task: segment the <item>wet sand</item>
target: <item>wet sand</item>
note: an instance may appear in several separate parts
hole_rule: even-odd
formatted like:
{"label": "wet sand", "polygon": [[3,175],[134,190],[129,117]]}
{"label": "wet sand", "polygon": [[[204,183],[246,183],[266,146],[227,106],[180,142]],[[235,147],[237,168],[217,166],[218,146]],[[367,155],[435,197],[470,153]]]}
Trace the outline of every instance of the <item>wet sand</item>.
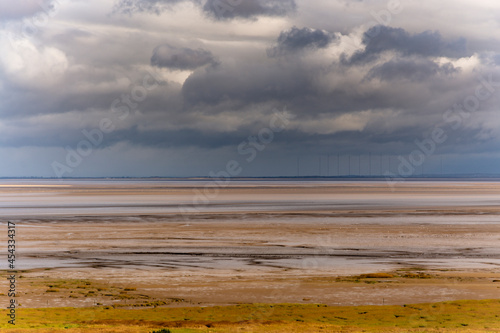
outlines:
{"label": "wet sand", "polygon": [[[500,182],[408,182],[401,184],[393,191],[383,182],[271,182],[237,181],[222,189],[209,182],[106,182],[90,181],[21,183],[10,181],[0,185],[0,213],[5,221],[15,221],[19,271],[23,270],[19,283],[21,305],[27,307],[54,306],[92,306],[96,303],[135,306],[144,302],[160,301],[169,306],[226,304],[264,302],[322,303],[332,305],[397,304],[465,299],[500,298]],[[68,281],[84,281],[97,289],[91,294],[84,294]],[[360,273],[390,272],[390,278],[359,278]],[[51,284],[59,285],[58,292],[47,292]],[[0,288],[5,289],[7,284],[2,280]]]}

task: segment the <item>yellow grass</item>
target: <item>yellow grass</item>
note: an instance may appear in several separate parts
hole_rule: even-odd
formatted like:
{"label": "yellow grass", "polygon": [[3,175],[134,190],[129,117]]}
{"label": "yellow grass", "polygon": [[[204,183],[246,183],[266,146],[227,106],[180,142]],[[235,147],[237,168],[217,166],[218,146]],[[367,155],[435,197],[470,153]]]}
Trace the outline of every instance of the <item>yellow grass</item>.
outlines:
{"label": "yellow grass", "polygon": [[335,307],[316,304],[246,304],[222,307],[194,307],[174,308],[162,307],[143,309],[130,309],[106,307],[80,308],[57,308],[17,309],[15,328],[7,322],[6,310],[1,311],[3,320],[0,324],[1,332],[103,332],[145,333],[167,327],[173,333],[202,332],[324,332],[500,332],[500,300],[483,300],[481,301],[458,301],[430,304],[419,304],[400,306],[373,306]]}

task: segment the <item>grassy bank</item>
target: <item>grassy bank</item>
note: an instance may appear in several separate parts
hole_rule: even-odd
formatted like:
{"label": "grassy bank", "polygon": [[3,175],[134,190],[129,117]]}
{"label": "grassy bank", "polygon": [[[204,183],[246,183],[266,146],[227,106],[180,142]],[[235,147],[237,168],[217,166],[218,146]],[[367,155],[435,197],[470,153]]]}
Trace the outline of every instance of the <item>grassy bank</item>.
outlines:
{"label": "grassy bank", "polygon": [[0,327],[2,332],[122,332],[146,333],[163,328],[170,329],[172,333],[205,332],[348,332],[500,332],[500,300],[483,300],[481,301],[458,301],[428,304],[419,304],[400,306],[371,306],[339,307],[311,304],[307,305],[299,304],[254,304],[219,307],[194,307],[172,308],[163,307],[136,309],[115,308],[111,307],[17,309],[16,322],[15,328],[7,322],[6,310],[2,310],[2,320]]}

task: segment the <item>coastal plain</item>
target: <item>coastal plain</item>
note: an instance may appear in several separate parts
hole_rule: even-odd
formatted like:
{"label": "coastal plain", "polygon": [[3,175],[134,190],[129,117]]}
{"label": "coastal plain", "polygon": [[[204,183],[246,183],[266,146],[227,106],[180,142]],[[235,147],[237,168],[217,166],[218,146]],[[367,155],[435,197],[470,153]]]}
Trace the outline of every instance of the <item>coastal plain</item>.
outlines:
{"label": "coastal plain", "polygon": [[[222,184],[204,180],[121,180],[23,181],[5,180],[0,183],[0,212],[5,226],[8,220],[16,224],[16,239],[19,312],[47,308],[80,308],[126,310],[173,308],[202,308],[251,305],[295,304],[306,307],[321,304],[329,307],[404,306],[408,304],[500,299],[500,183],[492,181],[409,181],[393,186],[383,181],[267,180],[237,180]],[[9,300],[6,292],[0,292],[0,301],[6,304]],[[8,290],[8,280],[1,279],[0,289]],[[4,245],[8,242],[6,231],[2,236]],[[0,255],[7,262],[6,251]]]}

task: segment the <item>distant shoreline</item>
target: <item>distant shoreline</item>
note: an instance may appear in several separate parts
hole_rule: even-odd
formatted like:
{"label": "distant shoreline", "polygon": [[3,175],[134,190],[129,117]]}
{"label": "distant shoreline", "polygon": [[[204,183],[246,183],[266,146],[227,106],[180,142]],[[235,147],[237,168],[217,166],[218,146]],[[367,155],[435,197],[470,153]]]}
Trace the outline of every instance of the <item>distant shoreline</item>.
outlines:
{"label": "distant shoreline", "polygon": [[[64,177],[60,178],[54,177],[0,177],[0,180],[56,180],[60,181],[71,180],[131,180],[135,181],[139,180],[146,181],[210,181],[215,178],[204,176],[180,177],[137,177],[132,176],[128,177]],[[294,176],[268,177],[232,177],[228,179],[231,181],[316,181],[314,180],[323,181],[386,181],[386,176],[302,176],[298,177]],[[500,175],[430,175],[426,176],[408,176],[404,181],[493,181],[500,181]]]}

